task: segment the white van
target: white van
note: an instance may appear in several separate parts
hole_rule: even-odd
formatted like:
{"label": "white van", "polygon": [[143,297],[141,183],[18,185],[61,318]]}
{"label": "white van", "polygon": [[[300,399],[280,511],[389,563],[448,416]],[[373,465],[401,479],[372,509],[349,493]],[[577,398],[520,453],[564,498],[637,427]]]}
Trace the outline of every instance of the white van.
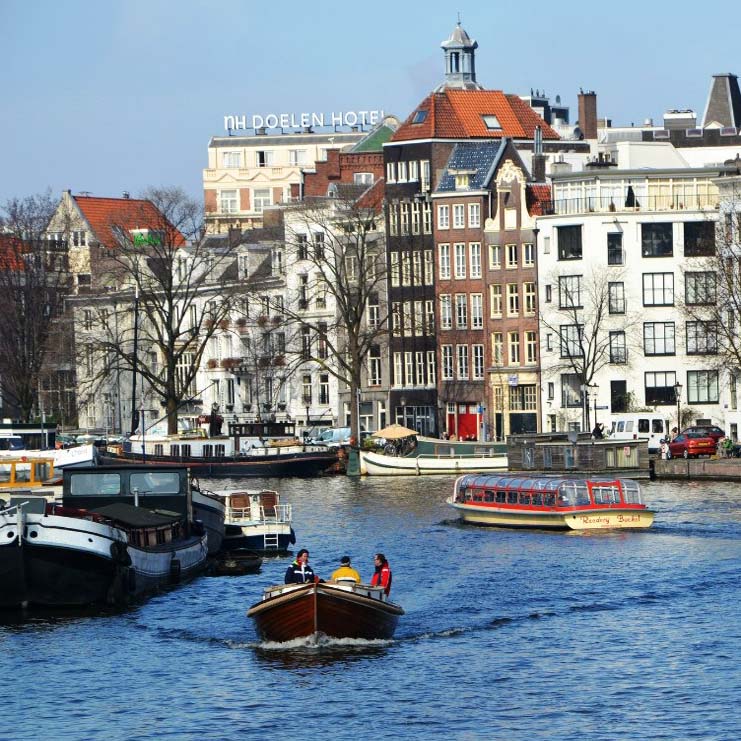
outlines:
{"label": "white van", "polygon": [[660,441],[664,438],[668,438],[670,434],[670,421],[664,415],[650,412],[631,412],[611,414],[611,428],[608,434],[609,439],[633,440],[638,439],[647,440],[649,453],[658,453],[660,449]]}

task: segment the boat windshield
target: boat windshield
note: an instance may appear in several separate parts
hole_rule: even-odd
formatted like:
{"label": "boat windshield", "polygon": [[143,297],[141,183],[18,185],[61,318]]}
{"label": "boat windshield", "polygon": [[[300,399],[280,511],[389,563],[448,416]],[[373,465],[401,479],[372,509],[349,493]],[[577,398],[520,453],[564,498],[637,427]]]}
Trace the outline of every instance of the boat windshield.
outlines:
{"label": "boat windshield", "polygon": [[637,481],[629,480],[623,480],[621,481],[623,492],[623,499],[626,504],[642,504],[642,499],[640,486]]}

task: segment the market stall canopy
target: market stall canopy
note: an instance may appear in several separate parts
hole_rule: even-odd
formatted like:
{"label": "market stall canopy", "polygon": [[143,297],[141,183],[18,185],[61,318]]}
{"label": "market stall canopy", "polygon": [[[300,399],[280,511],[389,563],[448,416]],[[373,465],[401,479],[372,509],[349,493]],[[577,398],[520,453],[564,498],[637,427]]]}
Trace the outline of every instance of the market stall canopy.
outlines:
{"label": "market stall canopy", "polygon": [[378,438],[384,438],[390,440],[399,439],[419,434],[416,431],[395,423],[373,433],[371,436]]}

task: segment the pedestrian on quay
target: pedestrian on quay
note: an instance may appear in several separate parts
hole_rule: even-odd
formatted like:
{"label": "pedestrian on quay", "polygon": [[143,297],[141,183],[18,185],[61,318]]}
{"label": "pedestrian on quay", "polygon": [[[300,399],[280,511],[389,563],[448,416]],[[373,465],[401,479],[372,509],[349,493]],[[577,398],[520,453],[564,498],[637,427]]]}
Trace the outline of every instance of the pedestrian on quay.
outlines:
{"label": "pedestrian on quay", "polygon": [[392,573],[388,561],[383,553],[376,553],[374,558],[375,572],[371,581],[371,586],[380,586],[384,587],[384,591],[387,597],[390,592],[392,580]]}
{"label": "pedestrian on quay", "polygon": [[603,439],[604,435],[603,434],[603,425],[600,423],[596,423],[592,431],[592,435],[593,439]]}
{"label": "pedestrian on quay", "polygon": [[332,580],[336,581],[340,579],[347,580],[351,579],[358,583],[362,581],[359,573],[351,565],[351,560],[349,556],[343,556],[340,561],[340,567],[333,572],[331,578]]}
{"label": "pedestrian on quay", "polygon": [[307,549],[300,549],[295,560],[291,564],[288,568],[285,575],[284,583],[289,584],[296,583],[298,584],[319,581],[308,562],[309,560],[309,553]]}

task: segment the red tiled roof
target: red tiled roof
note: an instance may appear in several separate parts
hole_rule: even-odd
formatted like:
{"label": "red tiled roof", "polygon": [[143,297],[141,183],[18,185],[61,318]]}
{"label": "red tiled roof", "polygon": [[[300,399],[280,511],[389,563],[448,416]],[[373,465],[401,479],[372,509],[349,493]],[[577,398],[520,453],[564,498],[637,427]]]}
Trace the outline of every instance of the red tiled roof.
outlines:
{"label": "red tiled roof", "polygon": [[[496,138],[533,139],[536,126],[541,126],[543,139],[560,139],[559,135],[529,106],[517,96],[494,90],[464,90],[448,89],[430,95],[417,107],[391,138],[391,142],[418,139],[441,138]],[[486,114],[496,116],[502,129],[492,130],[487,128],[482,118]],[[416,124],[412,122],[417,111],[426,111],[427,115],[422,123]]]}
{"label": "red tiled roof", "polygon": [[24,266],[22,255],[25,251],[23,241],[16,236],[7,234],[0,234],[0,269],[5,270],[22,270]]}
{"label": "red tiled roof", "polygon": [[550,186],[543,184],[533,184],[527,186],[526,198],[529,215],[545,215],[545,205],[551,201],[551,190]]}
{"label": "red tiled roof", "polygon": [[362,208],[373,209],[376,213],[380,213],[385,192],[385,178],[378,178],[369,189],[362,194],[358,200],[358,206]]}
{"label": "red tiled roof", "polygon": [[78,196],[72,196],[100,243],[108,247],[115,247],[119,242],[111,228],[116,226],[126,232],[135,229],[163,231],[167,234],[166,243],[175,246],[182,246],[186,244],[186,239],[179,230],[170,224],[162,213],[148,200]]}

